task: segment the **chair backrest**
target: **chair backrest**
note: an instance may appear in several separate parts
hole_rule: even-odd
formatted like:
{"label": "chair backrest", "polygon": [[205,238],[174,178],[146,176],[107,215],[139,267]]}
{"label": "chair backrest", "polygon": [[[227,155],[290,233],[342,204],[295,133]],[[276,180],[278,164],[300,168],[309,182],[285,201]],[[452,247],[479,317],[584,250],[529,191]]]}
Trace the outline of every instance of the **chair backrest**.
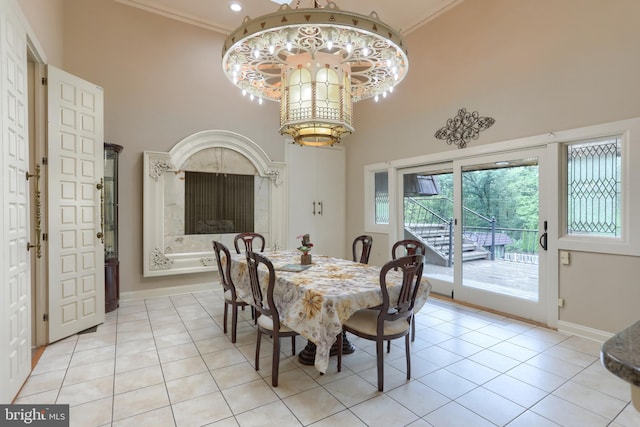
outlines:
{"label": "chair backrest", "polygon": [[[276,279],[275,270],[270,260],[257,252],[249,251],[247,254],[247,260],[249,276],[253,299],[253,305],[260,314],[266,315],[272,318],[274,330],[279,330],[280,326],[279,315],[273,299],[273,295]],[[262,282],[267,282],[266,293],[266,299],[264,298]],[[264,270],[260,273],[259,268],[262,263],[266,268],[266,277]]]}
{"label": "chair backrest", "polygon": [[[234,238],[234,245],[237,255],[241,253],[240,241],[242,241],[244,246],[245,252],[255,251],[264,252],[265,246],[265,240],[264,236],[258,233],[252,232],[243,232],[238,234]],[[256,246],[254,250],[254,242]]]}
{"label": "chair backrest", "polygon": [[[401,256],[412,255],[417,254],[426,255],[426,244],[420,241],[411,239],[407,239],[398,241],[393,245],[391,254],[393,260]],[[401,254],[397,254],[399,248],[403,247],[405,253]]]}
{"label": "chair backrest", "polygon": [[[212,244],[217,263],[220,281],[224,290],[231,292],[232,299],[236,300],[236,292],[235,287],[231,278],[231,262],[230,253],[227,247],[219,241],[213,241]],[[222,263],[222,256],[225,256],[225,264]]]}
{"label": "chair backrest", "polygon": [[372,236],[366,235],[362,235],[355,238],[352,244],[353,261],[365,264],[369,263],[368,262],[369,256],[371,251],[373,240]]}
{"label": "chair backrest", "polygon": [[[410,317],[413,313],[413,309],[416,297],[421,284],[422,275],[424,264],[424,256],[420,254],[401,257],[386,263],[382,268],[380,274],[380,284],[383,298],[383,302],[380,308],[380,314],[378,318],[378,331],[381,332],[384,327],[384,321],[392,321]],[[388,274],[391,270],[400,270],[402,274],[402,282],[397,299],[390,300],[387,284]]]}

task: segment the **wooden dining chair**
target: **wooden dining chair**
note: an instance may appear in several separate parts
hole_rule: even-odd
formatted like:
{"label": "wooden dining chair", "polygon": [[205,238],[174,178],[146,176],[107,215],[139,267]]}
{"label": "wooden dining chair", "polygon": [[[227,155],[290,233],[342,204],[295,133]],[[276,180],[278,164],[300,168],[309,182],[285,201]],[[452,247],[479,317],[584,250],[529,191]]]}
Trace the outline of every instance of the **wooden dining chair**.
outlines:
{"label": "wooden dining chair", "polygon": [[365,264],[368,264],[369,256],[371,251],[373,240],[372,236],[366,235],[360,235],[353,240],[352,247],[353,261]]}
{"label": "wooden dining chair", "polygon": [[[241,254],[241,249],[240,242],[242,241],[245,251],[246,252],[253,251],[264,252],[266,242],[264,236],[259,233],[251,232],[244,232],[237,234],[234,238],[234,246],[237,254]],[[256,245],[254,250],[254,244]]]}
{"label": "wooden dining chair", "polygon": [[[391,250],[392,259],[396,259],[400,256],[419,254],[426,255],[426,244],[420,241],[412,239],[406,239],[395,242]],[[412,325],[411,342],[415,341],[415,330],[416,326],[414,321]],[[398,255],[399,249],[404,249],[404,253]],[[390,346],[390,343],[387,345]]]}
{"label": "wooden dining chair", "polygon": [[[391,250],[392,260],[403,256],[417,254],[426,255],[426,244],[420,241],[412,239],[406,239],[395,242]],[[405,252],[398,254],[399,250],[403,249]]]}
{"label": "wooden dining chair", "polygon": [[[254,306],[257,312],[257,339],[255,359],[255,370],[259,371],[259,360],[261,340],[263,334],[270,336],[273,342],[272,359],[272,386],[278,387],[278,377],[280,354],[280,337],[292,337],[292,355],[295,355],[295,336],[299,334],[280,322],[279,314],[273,297],[276,278],[276,274],[273,265],[269,259],[258,253],[250,251],[247,254],[247,261]],[[265,279],[267,281],[266,292],[266,299],[263,295],[263,288],[258,270],[261,265],[265,266],[268,273]]]}
{"label": "wooden dining chair", "polygon": [[[383,392],[384,384],[384,341],[405,337],[405,347],[407,370],[407,379],[411,378],[410,344],[409,335],[410,327],[414,317],[413,310],[421,283],[423,266],[423,255],[410,255],[387,262],[380,271],[380,285],[382,296],[382,305],[372,309],[364,309],[356,311],[343,325],[343,330],[365,339],[376,341],[376,348],[378,383],[378,390]],[[388,275],[397,268],[402,272],[402,281],[397,298],[391,299],[387,287]],[[338,352],[341,352],[342,336],[338,334]],[[432,284],[427,284],[426,292],[430,292]]]}
{"label": "wooden dining chair", "polygon": [[[220,280],[224,291],[224,303],[223,326],[224,333],[227,334],[227,327],[228,307],[231,306],[231,329],[232,343],[236,342],[237,319],[238,315],[238,307],[244,307],[250,305],[238,297],[236,291],[235,286],[231,278],[231,270],[230,253],[227,247],[223,244],[217,241],[212,243],[217,263]],[[225,256],[225,264],[222,263],[222,256]]]}

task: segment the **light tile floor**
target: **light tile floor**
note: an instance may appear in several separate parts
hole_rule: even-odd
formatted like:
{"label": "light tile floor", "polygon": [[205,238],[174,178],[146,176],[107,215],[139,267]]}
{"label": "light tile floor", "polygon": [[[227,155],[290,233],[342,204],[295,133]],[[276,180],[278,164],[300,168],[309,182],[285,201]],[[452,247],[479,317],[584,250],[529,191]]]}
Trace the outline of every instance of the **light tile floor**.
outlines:
{"label": "light tile floor", "polygon": [[[271,388],[270,367],[271,344],[263,342],[259,373],[253,367],[256,333],[248,310],[241,312],[237,344],[222,332],[222,303],[220,291],[212,291],[123,302],[94,333],[76,335],[48,346],[15,403],[69,403],[71,426],[157,426],[350,426],[509,426],[513,427],[576,426],[640,426],[640,414],[630,404],[630,386],[604,369],[599,360],[599,343],[567,335],[431,297],[417,317],[417,337],[412,346],[412,380],[406,381],[403,340],[395,340],[391,353],[385,355],[385,393],[378,392],[374,343],[350,336],[358,351],[343,358],[343,372],[337,373],[334,357],[325,376],[312,367],[302,365],[290,353],[290,339],[283,339],[279,387]],[[299,352],[306,340],[300,336],[295,343]]]}

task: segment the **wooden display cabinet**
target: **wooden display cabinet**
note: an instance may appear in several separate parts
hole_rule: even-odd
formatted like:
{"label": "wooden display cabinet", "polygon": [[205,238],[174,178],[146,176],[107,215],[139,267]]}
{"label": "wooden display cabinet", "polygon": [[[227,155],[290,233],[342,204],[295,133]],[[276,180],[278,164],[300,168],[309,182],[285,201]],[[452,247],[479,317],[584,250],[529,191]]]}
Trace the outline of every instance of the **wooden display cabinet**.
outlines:
{"label": "wooden display cabinet", "polygon": [[116,309],[119,305],[119,270],[118,247],[118,157],[123,148],[119,145],[104,143],[104,226],[105,274],[105,312],[110,312]]}

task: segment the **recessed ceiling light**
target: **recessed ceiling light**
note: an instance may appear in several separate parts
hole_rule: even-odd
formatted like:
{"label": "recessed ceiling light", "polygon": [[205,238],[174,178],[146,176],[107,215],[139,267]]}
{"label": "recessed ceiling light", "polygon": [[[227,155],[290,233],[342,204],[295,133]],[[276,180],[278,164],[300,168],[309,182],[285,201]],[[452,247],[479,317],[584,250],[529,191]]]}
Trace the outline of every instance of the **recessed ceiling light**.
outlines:
{"label": "recessed ceiling light", "polygon": [[229,8],[234,12],[238,12],[242,11],[242,7],[240,3],[236,2],[233,2],[229,4]]}
{"label": "recessed ceiling light", "polygon": [[273,2],[281,5],[286,4],[290,4],[292,0],[270,0]]}

